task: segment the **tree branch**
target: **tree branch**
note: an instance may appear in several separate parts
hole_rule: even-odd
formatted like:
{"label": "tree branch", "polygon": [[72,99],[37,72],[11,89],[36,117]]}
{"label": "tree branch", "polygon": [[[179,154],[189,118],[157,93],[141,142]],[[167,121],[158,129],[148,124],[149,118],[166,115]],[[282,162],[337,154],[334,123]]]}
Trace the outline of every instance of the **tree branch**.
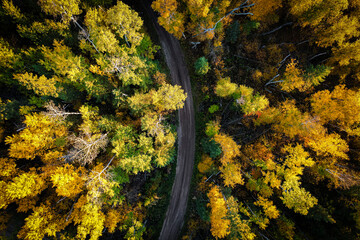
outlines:
{"label": "tree branch", "polygon": [[284,27],[289,26],[293,24],[293,22],[290,22],[286,23],[268,32],[261,34],[261,36],[265,36],[273,33],[283,28]]}
{"label": "tree branch", "polygon": [[205,28],[201,26],[202,27],[204,31],[192,37],[194,38],[198,36],[206,33],[212,31],[214,31],[217,26],[221,21],[227,17],[232,14],[237,15],[252,15],[254,14],[249,12],[245,13],[234,13],[237,11],[244,8],[248,8],[254,6],[255,4],[246,5],[248,1],[249,0],[246,0],[246,1],[239,6],[240,7],[235,8],[229,12],[224,16],[217,21],[214,25],[213,27],[205,29]]}
{"label": "tree branch", "polygon": [[311,57],[308,61],[310,61],[316,58],[317,57],[328,54],[328,52],[322,52],[324,53],[320,53],[315,55]]}
{"label": "tree branch", "polygon": [[76,20],[73,16],[71,16],[71,20],[75,23],[76,27],[77,25],[83,33],[83,35],[87,41],[88,40],[90,42],[96,51],[96,52],[100,54],[99,50],[97,48],[93,42],[90,38],[90,36],[89,32],[86,31]]}
{"label": "tree branch", "polygon": [[279,74],[276,75],[269,81],[264,85],[267,86],[270,84],[272,84],[275,79],[281,75]]}

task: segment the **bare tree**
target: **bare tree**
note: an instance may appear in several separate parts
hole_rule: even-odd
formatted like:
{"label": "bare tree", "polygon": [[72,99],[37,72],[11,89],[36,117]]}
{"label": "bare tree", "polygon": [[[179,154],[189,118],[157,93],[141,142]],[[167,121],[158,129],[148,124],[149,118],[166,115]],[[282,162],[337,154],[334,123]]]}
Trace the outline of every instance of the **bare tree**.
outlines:
{"label": "bare tree", "polygon": [[48,110],[44,112],[43,111],[44,115],[61,120],[65,120],[68,115],[81,115],[81,113],[77,112],[66,112],[65,107],[66,106],[56,106],[53,101],[50,101],[43,106]]}
{"label": "bare tree", "polygon": [[73,146],[63,158],[69,162],[74,161],[78,162],[83,165],[90,163],[96,158],[99,153],[101,149],[105,150],[105,148],[108,143],[108,139],[107,134],[97,134],[93,135],[90,133],[82,133],[77,137],[74,133],[68,137],[68,140]]}

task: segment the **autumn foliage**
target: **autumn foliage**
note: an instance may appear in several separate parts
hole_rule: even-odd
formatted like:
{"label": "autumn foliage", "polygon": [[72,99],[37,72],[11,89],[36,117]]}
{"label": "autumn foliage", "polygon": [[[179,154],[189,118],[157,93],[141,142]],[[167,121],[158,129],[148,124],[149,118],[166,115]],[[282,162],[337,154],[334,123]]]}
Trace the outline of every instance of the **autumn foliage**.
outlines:
{"label": "autumn foliage", "polygon": [[54,1],[41,0],[21,2],[3,1],[1,11],[14,29],[9,30],[18,44],[12,45],[12,40],[0,38],[0,46],[2,59],[0,65],[2,77],[0,84],[1,89],[13,89],[12,93],[0,100],[0,141],[2,145],[0,163],[0,217],[1,235],[11,228],[13,218],[21,224],[11,233],[21,239],[35,240],[47,238],[72,239],[99,239],[105,234],[117,232],[125,239],[142,239],[146,229],[144,218],[151,205],[156,205],[158,184],[151,192],[142,187],[145,182],[136,180],[148,175],[151,180],[155,175],[162,179],[165,175],[159,169],[168,165],[173,158],[176,130],[167,119],[175,111],[183,107],[186,95],[179,85],[171,86],[153,54],[160,48],[154,44],[144,28],[142,19],[136,11],[121,1],[111,5],[98,2],[93,6],[88,2],[60,0]]}
{"label": "autumn foliage", "polygon": [[[170,1],[167,9],[162,1],[153,2],[153,9],[159,13],[159,23],[177,38],[192,47],[188,54],[193,61],[193,77],[197,87],[201,88],[198,107],[200,112],[199,124],[203,126],[196,175],[199,192],[193,192],[191,215],[194,219],[186,234],[188,238],[203,238],[204,231],[216,238],[233,239],[291,239],[314,238],[321,239],[336,238],[358,239],[359,233],[359,214],[357,190],[359,186],[359,81],[360,77],[359,26],[360,6],[358,1],[348,0],[332,1],[328,0],[312,1],[251,0],[241,1]],[[305,231],[299,222],[317,226],[321,231]],[[176,14],[181,14],[178,20],[182,27],[177,30],[171,27],[171,22],[176,22]],[[210,201],[206,212],[203,205],[203,201]]]}

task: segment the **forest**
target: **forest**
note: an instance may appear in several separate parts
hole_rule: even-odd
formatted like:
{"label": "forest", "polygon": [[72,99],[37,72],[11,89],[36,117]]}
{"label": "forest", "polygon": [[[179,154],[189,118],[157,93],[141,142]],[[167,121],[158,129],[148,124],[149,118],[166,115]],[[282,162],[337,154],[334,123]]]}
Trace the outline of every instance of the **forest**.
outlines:
{"label": "forest", "polygon": [[0,14],[0,239],[8,240],[17,239],[33,240],[44,239],[126,239],[131,240],[158,239],[169,203],[177,168],[179,129],[178,113],[190,96],[181,86],[172,83],[165,52],[149,15],[150,6],[157,16],[155,20],[180,43],[190,76],[196,129],[194,164],[185,218],[180,234],[171,239],[319,240],[360,239],[360,0],[354,0],[117,0],[1,0]]}

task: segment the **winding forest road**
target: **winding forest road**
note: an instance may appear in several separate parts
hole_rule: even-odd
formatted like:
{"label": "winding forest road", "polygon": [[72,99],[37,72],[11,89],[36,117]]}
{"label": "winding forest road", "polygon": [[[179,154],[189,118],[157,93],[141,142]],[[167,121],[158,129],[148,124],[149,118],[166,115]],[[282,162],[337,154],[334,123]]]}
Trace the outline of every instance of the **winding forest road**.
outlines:
{"label": "winding forest road", "polygon": [[181,86],[187,94],[187,98],[184,107],[177,112],[179,117],[178,140],[178,148],[176,174],[172,189],[170,201],[160,235],[159,240],[172,240],[177,239],[183,224],[186,211],[192,175],[193,171],[195,147],[195,118],[191,88],[190,78],[188,72],[180,45],[178,41],[158,24],[157,17],[150,7],[148,2],[143,1],[147,13],[152,20],[160,41],[162,49],[164,52],[166,62],[170,71],[172,84],[176,84]]}

